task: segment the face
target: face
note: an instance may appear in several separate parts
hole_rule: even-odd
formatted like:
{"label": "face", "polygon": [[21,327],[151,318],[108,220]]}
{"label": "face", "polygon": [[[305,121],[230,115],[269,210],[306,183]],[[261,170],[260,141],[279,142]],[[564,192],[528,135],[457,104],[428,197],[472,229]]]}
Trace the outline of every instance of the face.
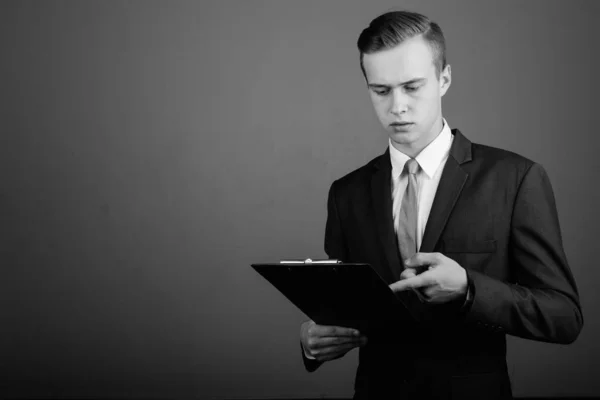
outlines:
{"label": "face", "polygon": [[441,99],[451,84],[450,66],[449,65],[437,76],[432,50],[425,40],[419,35],[403,42],[394,48],[370,54],[364,54],[363,62],[370,95],[375,111],[382,125],[389,135],[393,145],[410,156],[415,156],[437,136],[443,127],[441,107]]}

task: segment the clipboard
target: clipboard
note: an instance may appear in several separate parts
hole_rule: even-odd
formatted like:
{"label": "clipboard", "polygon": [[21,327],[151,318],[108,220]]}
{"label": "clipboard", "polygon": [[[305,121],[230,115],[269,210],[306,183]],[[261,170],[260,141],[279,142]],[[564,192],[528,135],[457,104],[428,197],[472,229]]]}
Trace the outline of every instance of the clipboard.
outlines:
{"label": "clipboard", "polygon": [[369,264],[359,263],[318,263],[283,262],[267,264],[251,264],[253,268],[283,294],[292,303],[317,324],[346,327],[358,329],[362,334],[374,334],[399,327],[406,320],[407,308],[393,292],[386,283]]}

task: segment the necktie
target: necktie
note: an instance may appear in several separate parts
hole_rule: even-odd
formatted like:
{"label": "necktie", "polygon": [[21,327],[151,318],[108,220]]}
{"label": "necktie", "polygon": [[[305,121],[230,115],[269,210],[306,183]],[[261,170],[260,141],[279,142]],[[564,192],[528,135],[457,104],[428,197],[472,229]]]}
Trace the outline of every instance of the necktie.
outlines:
{"label": "necktie", "polygon": [[411,158],[405,164],[404,170],[408,173],[408,183],[401,204],[398,221],[397,234],[398,244],[402,262],[411,257],[417,252],[417,221],[418,215],[417,192],[417,178],[416,174],[419,168],[419,164],[415,159]]}

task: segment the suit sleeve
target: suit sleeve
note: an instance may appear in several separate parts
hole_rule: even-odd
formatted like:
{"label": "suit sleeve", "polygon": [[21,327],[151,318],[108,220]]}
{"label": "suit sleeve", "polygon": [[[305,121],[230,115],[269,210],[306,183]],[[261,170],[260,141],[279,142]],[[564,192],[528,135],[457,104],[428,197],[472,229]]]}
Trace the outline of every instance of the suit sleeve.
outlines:
{"label": "suit sleeve", "polygon": [[338,259],[343,261],[347,261],[348,251],[344,241],[340,216],[338,211],[337,200],[335,191],[336,181],[331,186],[329,192],[327,206],[327,217],[325,233],[324,249],[330,259]]}
{"label": "suit sleeve", "polygon": [[[346,246],[343,239],[340,216],[339,216],[336,202],[335,185],[335,181],[331,186],[329,191],[327,205],[327,218],[325,232],[324,250],[330,259],[337,259],[345,261],[347,260],[347,255]],[[301,350],[303,361],[305,368],[308,372],[313,372],[323,363],[314,359],[310,359],[306,357],[304,349],[301,344]]]}
{"label": "suit sleeve", "polygon": [[546,342],[566,344],[572,343],[578,337],[583,325],[583,317],[576,285],[564,253],[554,196],[548,176],[541,165],[533,163],[520,183],[512,213],[509,248],[511,283],[503,282],[476,271],[469,271],[474,294],[466,320],[474,323],[483,329],[504,333],[523,338]]}

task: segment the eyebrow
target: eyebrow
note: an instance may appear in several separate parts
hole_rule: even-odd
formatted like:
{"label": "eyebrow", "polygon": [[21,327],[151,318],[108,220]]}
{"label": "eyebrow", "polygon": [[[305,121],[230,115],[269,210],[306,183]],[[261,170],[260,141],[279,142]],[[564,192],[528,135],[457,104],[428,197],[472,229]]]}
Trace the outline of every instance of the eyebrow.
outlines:
{"label": "eyebrow", "polygon": [[[397,87],[402,86],[409,85],[426,81],[426,78],[415,78],[408,81],[400,83],[401,84],[396,85]],[[367,85],[371,88],[389,88],[393,87],[393,85],[389,85],[376,83],[370,83]]]}

